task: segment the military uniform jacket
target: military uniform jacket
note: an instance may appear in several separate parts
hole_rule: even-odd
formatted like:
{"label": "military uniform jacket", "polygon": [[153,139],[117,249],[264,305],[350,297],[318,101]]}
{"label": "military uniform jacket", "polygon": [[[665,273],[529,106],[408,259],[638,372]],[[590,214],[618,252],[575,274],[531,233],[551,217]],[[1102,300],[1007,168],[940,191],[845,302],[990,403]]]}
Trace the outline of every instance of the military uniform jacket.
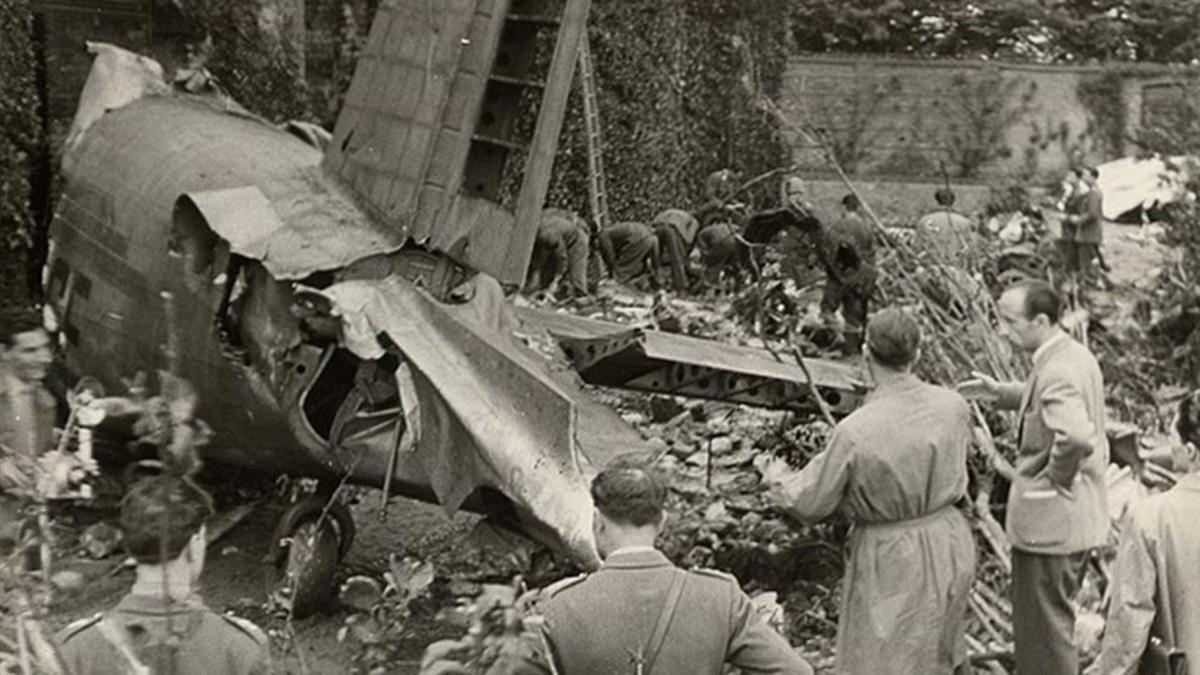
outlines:
{"label": "military uniform jacket", "polygon": [[[543,606],[546,642],[557,673],[571,675],[633,675],[638,672],[636,658],[640,648],[645,653],[677,569],[662,553],[648,548],[619,551],[609,556],[597,572],[553,586]],[[812,674],[812,670],[778,633],[761,621],[751,602],[733,577],[715,571],[688,571],[678,604],[653,666],[645,669],[645,675],[721,675],[725,662],[741,668],[744,673]]]}
{"label": "military uniform jacket", "polygon": [[122,675],[135,672],[129,659],[115,641],[104,633],[102,622],[107,618],[111,624],[123,628],[127,648],[152,675],[259,675],[271,672],[267,638],[263,632],[249,621],[213,612],[197,601],[187,603],[129,594],[114,609],[69,625],[58,636],[60,652],[73,675]]}
{"label": "military uniform jacket", "polygon": [[1095,357],[1082,345],[1063,333],[1048,341],[1034,356],[1033,367],[1026,383],[1009,385],[1001,394],[998,405],[1020,410],[1016,476],[1010,491],[1007,508],[1007,531],[1013,547],[1032,553],[1051,555],[1071,554],[1106,544],[1110,526],[1107,504],[1105,472],[1110,458],[1105,430],[1106,416],[1102,375]]}

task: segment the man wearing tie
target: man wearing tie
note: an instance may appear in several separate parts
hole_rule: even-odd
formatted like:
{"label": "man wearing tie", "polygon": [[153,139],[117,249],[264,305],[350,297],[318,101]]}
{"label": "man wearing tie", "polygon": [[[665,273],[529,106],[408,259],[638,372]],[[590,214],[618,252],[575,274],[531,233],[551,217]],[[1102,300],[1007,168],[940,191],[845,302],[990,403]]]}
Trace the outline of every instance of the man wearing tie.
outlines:
{"label": "man wearing tie", "polygon": [[1090,549],[1105,545],[1109,531],[1105,477],[1109,456],[1106,436],[1103,379],[1095,357],[1059,327],[1062,299],[1046,282],[1028,281],[1007,289],[999,299],[1000,331],[1019,349],[1032,353],[1032,370],[1025,384],[1001,382],[982,374],[959,385],[959,391],[969,398],[994,400],[998,406],[1020,410],[1016,475],[1009,494],[1006,529],[1013,548],[1012,604],[1017,674],[1075,675],[1080,670],[1074,636],[1075,610],[1072,603],[1079,586]]}

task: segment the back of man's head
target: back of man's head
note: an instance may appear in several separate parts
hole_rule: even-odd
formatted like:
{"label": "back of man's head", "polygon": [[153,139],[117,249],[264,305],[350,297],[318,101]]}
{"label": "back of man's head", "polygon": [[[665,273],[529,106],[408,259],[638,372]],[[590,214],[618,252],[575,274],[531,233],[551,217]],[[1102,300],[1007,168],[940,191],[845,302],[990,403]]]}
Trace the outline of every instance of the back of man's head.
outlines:
{"label": "back of man's head", "polygon": [[936,203],[942,206],[947,207],[953,206],[956,200],[956,196],[952,189],[947,187],[943,187],[936,190],[934,195]]}
{"label": "back of man's head", "polygon": [[909,366],[916,358],[920,349],[921,334],[919,323],[907,312],[898,308],[887,308],[877,313],[869,320],[866,332],[866,345],[869,352],[876,362],[889,368],[900,369]]}
{"label": "back of man's head", "polygon": [[842,204],[845,209],[850,212],[856,212],[861,208],[861,203],[858,197],[853,194],[846,194],[842,200]]}
{"label": "back of man's head", "polygon": [[667,494],[666,485],[654,469],[644,462],[637,459],[618,457],[609,463],[592,481],[591,492],[596,508],[608,519],[626,526],[642,527],[658,524],[663,517]]}
{"label": "back of man's head", "polygon": [[1061,317],[1062,307],[1062,298],[1047,282],[1040,280],[1029,280],[1017,283],[1011,289],[1022,293],[1025,318],[1031,320],[1042,314],[1046,315],[1050,325],[1057,325]]}
{"label": "back of man's head", "polygon": [[166,474],[147,479],[134,486],[121,502],[120,527],[124,536],[124,545],[128,552],[138,563],[150,565],[166,563],[178,558],[189,542],[201,528],[205,520],[214,513],[212,499],[206,492],[186,478]]}

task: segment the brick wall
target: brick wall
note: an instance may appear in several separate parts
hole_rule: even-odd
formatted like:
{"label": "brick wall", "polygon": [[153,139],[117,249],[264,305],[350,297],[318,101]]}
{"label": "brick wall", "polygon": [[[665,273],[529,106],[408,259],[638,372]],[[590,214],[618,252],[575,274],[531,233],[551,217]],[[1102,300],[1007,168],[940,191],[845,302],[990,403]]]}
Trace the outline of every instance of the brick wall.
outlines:
{"label": "brick wall", "polygon": [[[805,56],[793,58],[786,77],[781,105],[791,118],[825,131],[829,140],[855,150],[843,151],[858,175],[940,178],[943,163],[951,176],[982,180],[1020,176],[1039,181],[1055,180],[1074,162],[1098,163],[1132,151],[1132,147],[1108,147],[1079,93],[1081,81],[1106,73],[1102,67],[1037,65],[917,59]],[[1170,79],[1172,71],[1164,66],[1132,66],[1122,69],[1120,93],[1110,104],[1124,109],[1128,136],[1135,131],[1142,113],[1142,87]],[[963,171],[958,159],[964,146],[960,137],[982,113],[999,125],[1000,141],[985,150],[987,157],[975,171]],[[828,168],[815,144],[789,131],[796,162],[817,175]],[[1005,106],[1001,111],[984,112],[988,104]]]}

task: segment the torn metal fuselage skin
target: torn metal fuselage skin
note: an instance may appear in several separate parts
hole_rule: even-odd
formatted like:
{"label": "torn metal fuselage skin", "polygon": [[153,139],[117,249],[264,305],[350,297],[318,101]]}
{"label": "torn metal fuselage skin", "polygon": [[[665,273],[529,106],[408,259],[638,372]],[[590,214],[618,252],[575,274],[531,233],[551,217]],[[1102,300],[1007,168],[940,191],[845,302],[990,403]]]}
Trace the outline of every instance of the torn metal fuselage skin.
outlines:
{"label": "torn metal fuselage skin", "polygon": [[[618,450],[634,450],[641,440],[612,413],[600,414],[546,364],[527,359],[516,340],[502,330],[504,308],[463,315],[415,286],[445,271],[437,256],[407,249],[376,224],[343,187],[320,170],[320,151],[259,120],[231,112],[209,99],[175,94],[146,96],[105,113],[79,134],[64,165],[65,189],[50,230],[52,248],[46,271],[48,300],[58,317],[71,369],[97,377],[112,391],[122,391],[122,378],[166,368],[167,323],[160,294],[174,296],[178,375],[194,383],[202,403],[198,413],[216,432],[203,454],[208,461],[262,471],[351,481],[442,504],[510,517],[521,528],[587,566],[598,562],[590,530],[591,508],[585,477]],[[375,348],[349,348],[343,340],[347,283],[370,296],[359,317],[384,335]],[[481,274],[475,284],[494,297],[500,287]],[[600,440],[584,433],[585,427],[617,429]],[[592,416],[579,423],[580,409]]]}

